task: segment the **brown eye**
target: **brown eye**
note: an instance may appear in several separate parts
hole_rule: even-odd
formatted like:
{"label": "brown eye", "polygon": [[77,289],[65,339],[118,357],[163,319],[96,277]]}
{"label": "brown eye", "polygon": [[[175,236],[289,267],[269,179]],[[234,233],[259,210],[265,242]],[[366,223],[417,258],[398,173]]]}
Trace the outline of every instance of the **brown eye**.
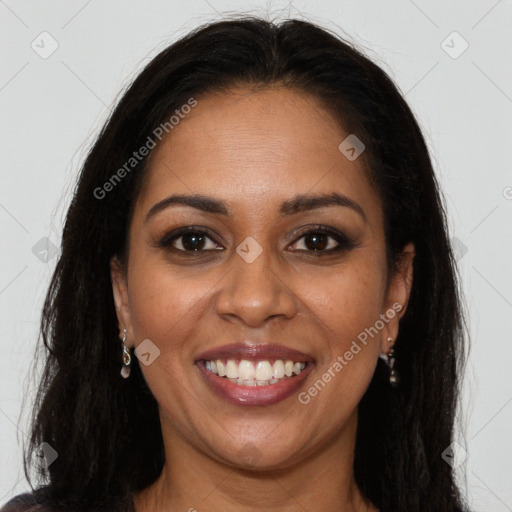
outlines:
{"label": "brown eye", "polygon": [[187,251],[191,250],[195,251],[204,249],[207,239],[208,238],[204,235],[196,233],[187,233],[175,239],[175,241],[181,239],[181,245],[183,249]]}
{"label": "brown eye", "polygon": [[[344,250],[348,250],[356,246],[355,242],[345,235],[335,230],[328,228],[316,228],[303,233],[299,239],[293,244],[295,249],[305,252],[319,253],[327,254]],[[297,249],[296,245],[302,245],[303,248]],[[299,244],[300,239],[305,241]]]}
{"label": "brown eye", "polygon": [[160,247],[165,247],[178,252],[209,252],[213,250],[223,250],[206,231],[190,226],[167,234],[156,244]]}
{"label": "brown eye", "polygon": [[[328,248],[329,244],[329,239],[333,239],[328,235],[324,233],[317,232],[319,233],[310,233],[303,237],[305,241],[305,246],[310,250],[324,250]],[[329,249],[333,249],[330,246]]]}

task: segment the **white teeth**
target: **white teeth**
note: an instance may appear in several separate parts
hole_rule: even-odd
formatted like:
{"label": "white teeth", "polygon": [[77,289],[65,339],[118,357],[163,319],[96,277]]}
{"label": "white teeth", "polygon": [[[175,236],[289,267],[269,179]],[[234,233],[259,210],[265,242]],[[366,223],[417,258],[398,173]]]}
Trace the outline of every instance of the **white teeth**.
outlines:
{"label": "white teeth", "polygon": [[298,375],[304,369],[305,365],[306,364],[298,362],[293,364],[293,372]]}
{"label": "white teeth", "polygon": [[216,363],[218,374],[220,377],[224,377],[226,374],[225,367],[222,361],[218,360],[217,359]]}
{"label": "white teeth", "polygon": [[273,369],[273,377],[277,379],[282,379],[285,375],[285,371],[284,364],[282,360],[277,360],[274,362]]}
{"label": "white teeth", "polygon": [[238,368],[234,360],[228,360],[226,364],[226,368],[225,369],[227,378],[233,378],[237,379],[238,377]]}
{"label": "white teeth", "polygon": [[207,361],[205,366],[206,366],[207,369],[213,373],[216,374],[218,373],[217,368],[216,362],[214,361]]}
{"label": "white teeth", "polygon": [[259,381],[266,381],[270,380],[273,376],[273,369],[268,361],[259,361],[256,366],[255,373],[255,379]]}
{"label": "white teeth", "polygon": [[234,359],[228,359],[227,361],[219,360],[206,361],[205,366],[207,370],[222,377],[226,378],[231,382],[239,385],[251,387],[256,386],[264,386],[277,383],[284,379],[300,374],[306,367],[306,362],[295,362],[291,360],[276,360],[272,366],[268,360],[262,360],[255,363],[251,361],[243,359],[239,361]]}
{"label": "white teeth", "polygon": [[249,361],[245,360],[241,360],[238,367],[238,378],[242,380],[253,380],[255,376],[255,369],[253,364]]}

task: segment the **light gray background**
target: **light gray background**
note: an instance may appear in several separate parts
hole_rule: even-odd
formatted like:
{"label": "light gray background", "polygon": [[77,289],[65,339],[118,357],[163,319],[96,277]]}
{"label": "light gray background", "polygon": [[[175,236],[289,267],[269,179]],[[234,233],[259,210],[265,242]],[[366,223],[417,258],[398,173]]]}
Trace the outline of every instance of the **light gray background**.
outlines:
{"label": "light gray background", "polygon": [[[447,199],[451,233],[456,240],[472,338],[459,432],[460,442],[467,438],[467,490],[473,510],[485,512],[512,511],[512,397],[510,325],[512,305],[512,277],[509,269],[512,258],[512,182],[510,145],[512,140],[512,0],[435,1],[417,0],[370,1],[326,0],[267,3],[215,0],[163,1],[30,1],[0,0],[0,125],[1,157],[0,220],[1,229],[0,304],[1,334],[0,395],[0,503],[28,489],[21,467],[21,443],[26,437],[26,415],[19,416],[35,345],[43,296],[57,258],[50,250],[47,263],[42,252],[32,250],[46,236],[58,249],[63,218],[80,164],[121,90],[152,55],[199,24],[238,12],[266,15],[280,19],[296,17],[312,20],[357,42],[394,78],[421,122]],[[46,31],[58,42],[58,49],[45,60],[31,47],[32,41],[40,53],[51,50],[51,40],[41,32]],[[466,40],[470,47],[458,57]],[[32,394],[24,401],[29,407]]]}

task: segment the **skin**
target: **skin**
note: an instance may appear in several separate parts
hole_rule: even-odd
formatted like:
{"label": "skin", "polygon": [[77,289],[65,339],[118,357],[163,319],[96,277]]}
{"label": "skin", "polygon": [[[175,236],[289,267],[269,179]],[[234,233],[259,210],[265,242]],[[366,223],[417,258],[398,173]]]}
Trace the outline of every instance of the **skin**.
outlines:
{"label": "skin", "polygon": [[[134,347],[148,338],[160,349],[160,355],[148,366],[140,364],[145,378],[158,403],[166,456],[163,472],[154,483],[133,497],[137,512],[194,510],[214,512],[322,510],[326,512],[378,510],[363,498],[356,485],[352,471],[358,404],[371,380],[380,353],[388,353],[398,333],[398,322],[406,308],[412,283],[413,245],[405,246],[399,269],[387,278],[383,216],[380,198],[367,178],[362,157],[350,162],[337,147],[348,135],[314,97],[288,89],[273,87],[255,90],[245,88],[198,98],[198,104],[153,151],[148,175],[137,200],[131,225],[127,269],[112,258],[111,274],[120,332],[127,328],[127,346]],[[300,350],[315,358],[316,366],[299,391],[305,391],[331,367],[338,356],[343,357],[360,334],[397,302],[403,310],[386,324],[309,403],[301,405],[296,394],[273,406],[243,407],[225,402],[206,385],[193,362],[202,351],[242,339],[267,340]],[[279,204],[299,194],[334,193],[344,194],[361,206],[367,219],[349,207],[330,206],[279,217]],[[172,194],[204,194],[225,201],[233,214],[227,216],[202,212],[189,206],[170,206],[144,222],[151,207]],[[314,255],[303,235],[317,224],[333,228],[356,239],[357,247],[330,254],[324,252],[339,243],[329,237],[322,256]],[[154,247],[157,241],[174,229],[194,224],[202,226],[213,236],[205,241],[202,254],[184,253],[183,238],[174,239],[175,250]],[[264,251],[249,264],[235,250],[250,235]],[[249,449],[256,456],[252,466],[243,456]]]}

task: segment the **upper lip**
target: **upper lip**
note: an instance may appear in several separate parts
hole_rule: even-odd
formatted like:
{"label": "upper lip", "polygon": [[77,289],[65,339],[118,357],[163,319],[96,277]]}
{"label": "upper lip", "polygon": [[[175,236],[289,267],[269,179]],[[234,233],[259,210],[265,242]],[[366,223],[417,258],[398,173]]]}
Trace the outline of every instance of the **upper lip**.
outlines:
{"label": "upper lip", "polygon": [[256,361],[260,360],[273,359],[292,360],[296,362],[308,361],[315,362],[313,357],[297,350],[283,345],[272,343],[257,343],[249,341],[229,344],[210,349],[200,354],[195,361],[202,360],[233,359],[242,359]]}

